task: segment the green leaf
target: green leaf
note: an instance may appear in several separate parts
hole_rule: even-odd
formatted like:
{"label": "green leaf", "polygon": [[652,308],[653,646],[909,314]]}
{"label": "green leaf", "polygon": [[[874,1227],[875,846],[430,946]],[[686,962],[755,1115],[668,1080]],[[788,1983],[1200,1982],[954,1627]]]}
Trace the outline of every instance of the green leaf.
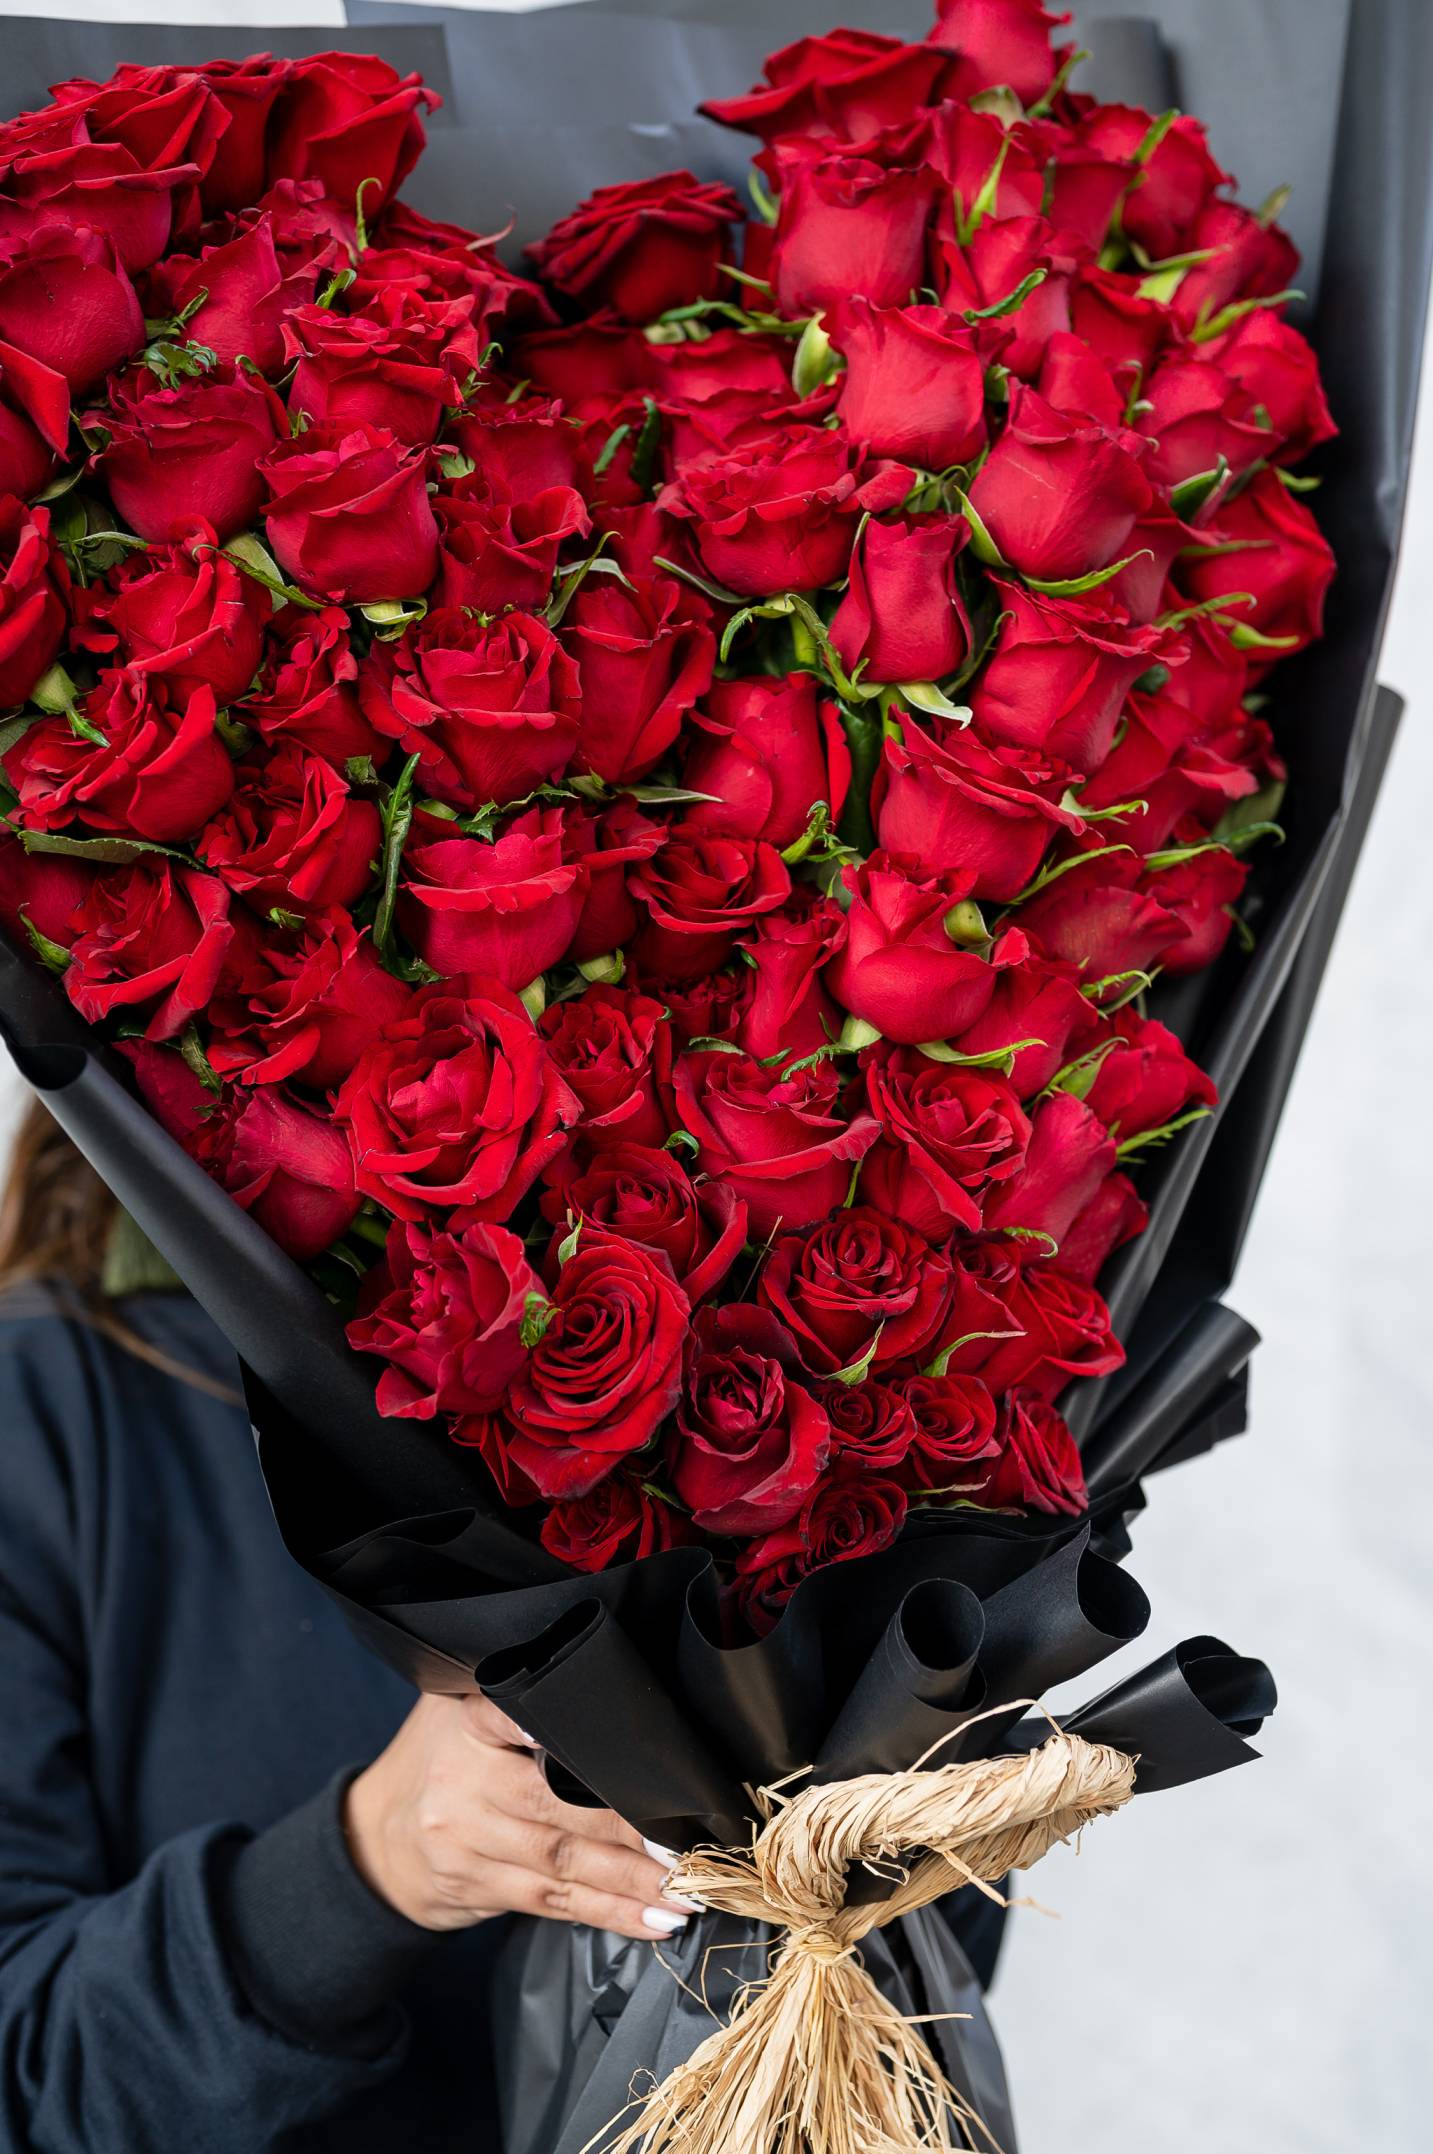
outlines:
{"label": "green leaf", "polygon": [[1171,508],[1182,521],[1190,522],[1228,480],[1230,467],[1227,458],[1220,454],[1213,469],[1190,476],[1172,488],[1169,496]]}
{"label": "green leaf", "polygon": [[1045,117],[1067,87],[1074,69],[1092,57],[1088,50],[1080,48],[1070,50],[1045,92],[1028,110],[1026,117],[1033,120]]}
{"label": "green leaf", "polygon": [[191,1019],[180,1034],[177,1044],[182,1058],[207,1091],[215,1095],[222,1093],[222,1082],[213,1068],[204,1049],[195,1022]]}
{"label": "green leaf", "polygon": [[571,1227],[570,1231],[558,1246],[556,1253],[558,1263],[560,1267],[564,1266],[576,1255],[581,1237],[583,1222],[580,1214]]}
{"label": "green leaf", "polygon": [[381,189],[382,183],[378,176],[369,176],[359,183],[355,196],[356,247],[360,255],[366,251],[370,243],[368,226],[364,206],[365,192],[371,188]]}
{"label": "green leaf", "polygon": [[524,1312],[520,1325],[519,1335],[522,1346],[530,1351],[540,1343],[556,1313],[555,1305],[541,1292],[531,1291],[525,1297]]}
{"label": "green leaf", "polygon": [[932,1060],[944,1064],[975,1069],[991,1069],[1009,1077],[1017,1054],[1027,1048],[1043,1046],[1043,1041],[1033,1037],[1019,1040],[1001,1048],[975,1052],[961,1051],[944,1042],[936,1041],[919,1043],[917,1051]]}
{"label": "green leaf", "polygon": [[372,627],[378,640],[395,641],[402,637],[409,626],[423,619],[428,610],[426,599],[421,597],[404,600],[382,600],[365,603],[358,608],[359,613]]}
{"label": "green leaf", "polygon": [[868,707],[854,709],[843,701],[838,703],[838,713],[851,758],[852,774],[848,794],[838,825],[838,832],[843,842],[864,853],[874,849],[875,837],[869,807],[871,789],[881,761],[883,734],[880,715]]}
{"label": "green leaf", "polygon": [[691,585],[716,602],[723,605],[741,606],[744,602],[740,594],[735,593],[666,557],[654,555],[653,562],[655,566]]}
{"label": "green leaf", "polygon": [[1279,637],[1265,635],[1246,622],[1236,621],[1229,624],[1228,633],[1235,648],[1242,651],[1289,651],[1298,647],[1299,638],[1296,634]]}
{"label": "green leaf", "polygon": [[950,1360],[967,1345],[983,1340],[998,1340],[1023,1336],[1019,1328],[1012,1330],[983,1330],[970,1332],[947,1344],[932,1362],[921,1371],[924,1376],[940,1378],[948,1374]]}
{"label": "green leaf", "polygon": [[1238,321],[1257,311],[1281,307],[1305,298],[1306,294],[1295,288],[1288,288],[1277,293],[1238,300],[1229,303],[1212,316],[1199,321],[1191,333],[1191,341],[1195,344],[1217,338]]}
{"label": "green leaf", "polygon": [[414,779],[421,757],[416,751],[407,758],[382,807],[382,835],[380,897],[373,929],[373,942],[386,965],[391,956],[394,911],[403,849],[411,827],[413,808],[412,800]]}
{"label": "green leaf", "polygon": [[962,319],[969,325],[1005,317],[1015,312],[1045,279],[1048,273],[1044,268],[1037,268],[1026,274],[1014,288],[1001,299],[984,308],[963,310]]}
{"label": "green leaf", "polygon": [[619,985],[625,976],[626,962],[623,951],[619,949],[579,962],[577,969],[584,981],[590,985]]}
{"label": "green leaf", "polygon": [[957,487],[953,489],[960,513],[965,519],[971,531],[971,552],[982,565],[995,570],[1009,568],[987,528],[964,490]]}
{"label": "green leaf", "polygon": [[1121,1160],[1133,1157],[1144,1150],[1162,1146],[1171,1140],[1177,1133],[1196,1122],[1208,1117],[1212,1110],[1206,1106],[1201,1106],[1177,1117],[1160,1127],[1129,1138],[1117,1146],[1116,1157]]}
{"label": "green leaf", "polygon": [[946,719],[963,727],[970,724],[974,713],[969,706],[954,703],[935,683],[929,681],[901,682],[896,691],[902,699],[914,708]]}
{"label": "green leaf", "polygon": [[147,840],[116,835],[81,838],[62,833],[26,829],[17,833],[27,853],[47,853],[74,857],[105,865],[129,864],[145,854],[156,854],[194,864],[186,854],[173,848]]}
{"label": "green leaf", "polygon": [[768,225],[775,225],[779,214],[778,204],[769,191],[763,176],[754,165],[749,172],[747,182],[749,194],[761,220]]}
{"label": "green leaf", "polygon": [[321,609],[323,601],[307,595],[284,579],[277,563],[254,534],[244,532],[221,548],[222,553],[239,567],[241,571],[281,600],[311,610]]}
{"label": "green leaf", "polygon": [[300,932],[305,924],[303,915],[277,906],[269,909],[266,916],[273,926],[284,932]]}
{"label": "green leaf", "polygon": [[1150,548],[1142,548],[1105,567],[1077,577],[1062,579],[1042,579],[1027,575],[1022,579],[1030,588],[1046,596],[1061,598],[1078,596],[1099,588],[1112,580],[1140,559],[1153,557]]}
{"label": "green leaf", "polygon": [[662,417],[660,409],[654,398],[647,396],[644,400],[645,415],[635,443],[630,468],[631,481],[644,494],[650,494],[656,472],[662,432]]}
{"label": "green leaf", "polygon": [[611,431],[592,467],[593,475],[597,477],[604,476],[611,466],[624,441],[630,436],[633,430],[632,422],[625,420]]}
{"label": "green leaf", "polygon": [[[1107,1014],[1113,1014],[1135,998],[1153,987],[1157,974],[1134,968],[1112,973],[1094,981],[1082,983],[1079,991],[1085,997],[1095,1002]],[[1117,987],[1125,990],[1110,1000],[1105,999],[1109,990]]]}
{"label": "green leaf", "polygon": [[1057,863],[1041,869],[1028,885],[1011,900],[1008,909],[1013,911],[1069,872],[1095,859],[1117,853],[1129,853],[1135,849],[1130,845],[1118,843],[1068,855]]}
{"label": "green leaf", "polygon": [[816,313],[807,323],[797,344],[793,359],[791,379],[796,395],[803,400],[810,396],[837,372],[839,362],[821,313]]}
{"label": "green leaf", "polygon": [[233,717],[227,710],[216,712],[215,728],[229,754],[236,759],[245,753],[253,741],[253,732],[249,727]]}
{"label": "green leaf", "polygon": [[1093,1087],[1105,1059],[1121,1042],[1117,1035],[1103,1040],[1059,1069],[1044,1088],[1042,1097],[1064,1092],[1084,1102]]}
{"label": "green leaf", "polygon": [[684,1129],[676,1129],[664,1141],[662,1148],[674,1152],[685,1149],[696,1155],[700,1149],[699,1140],[690,1132]]}
{"label": "green leaf", "polygon": [[0,724],[0,759],[9,752],[32,726],[40,721],[43,714],[37,711],[24,711]]}
{"label": "green leaf", "polygon": [[22,908],[20,918],[33,951],[45,968],[58,978],[71,964],[71,954],[68,949],[42,934]]}
{"label": "green leaf", "polygon": [[883,1322],[877,1328],[866,1350],[857,1360],[834,1372],[829,1380],[848,1386],[863,1382],[868,1375],[878,1349],[882,1333],[885,1327]]}

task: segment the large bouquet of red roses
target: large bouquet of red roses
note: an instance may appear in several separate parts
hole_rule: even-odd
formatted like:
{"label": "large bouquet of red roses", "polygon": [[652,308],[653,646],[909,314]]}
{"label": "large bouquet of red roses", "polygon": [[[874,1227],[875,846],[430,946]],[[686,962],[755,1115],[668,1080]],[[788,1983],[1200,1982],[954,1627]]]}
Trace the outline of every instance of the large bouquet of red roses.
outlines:
{"label": "large bouquet of red roses", "polygon": [[1258,704],[1267,667],[1316,637],[1331,561],[1293,466],[1333,431],[1310,348],[1282,315],[1295,260],[1274,212],[1237,205],[1197,123],[1082,98],[1038,8],[955,3],[922,46],[847,30],[775,54],[759,87],[711,112],[760,137],[750,218],[730,190],[683,173],[599,189],[511,271],[487,239],[419,216],[396,196],[422,145],[423,86],[350,56],[118,72],[0,129],[0,884],[0,918],[119,1047],[163,1126],[349,1310],[348,1340],[378,1360],[377,1406],[457,1447],[552,1556],[585,1571],[692,1542],[716,1555],[733,1624],[766,1631],[803,1576],[958,1513],[1079,1515],[1085,1489],[1058,1395],[1121,1361],[1095,1281],[1109,1253],[1141,1229],[1140,1159],[1214,1104],[1212,1085],[1142,1002],[1154,978],[1207,967],[1237,929],[1247,844],[1267,827],[1284,775]]}

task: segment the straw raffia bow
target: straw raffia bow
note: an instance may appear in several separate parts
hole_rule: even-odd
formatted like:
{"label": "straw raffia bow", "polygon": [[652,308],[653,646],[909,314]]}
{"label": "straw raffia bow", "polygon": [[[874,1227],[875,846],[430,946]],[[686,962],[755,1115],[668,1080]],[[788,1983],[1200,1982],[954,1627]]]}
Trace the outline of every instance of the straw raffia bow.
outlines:
{"label": "straw raffia bow", "polygon": [[[1094,1818],[1120,1808],[1133,1793],[1135,1762],[1123,1753],[1057,1730],[1030,1754],[863,1777],[806,1789],[790,1800],[764,1790],[769,1819],[748,1849],[701,1848],[683,1857],[668,1881],[671,1892],[780,1928],[768,1976],[740,1990],[729,2020],[649,2094],[616,2139],[598,2138],[608,2154],[916,2154],[916,2150],[994,2147],[990,2135],[941,2070],[922,2032],[882,1996],[856,1949],[863,1936],[969,1882],[987,1890],[1010,1869],[1025,1869]],[[888,1898],[848,1905],[846,1872],[855,1863],[896,1879]]]}

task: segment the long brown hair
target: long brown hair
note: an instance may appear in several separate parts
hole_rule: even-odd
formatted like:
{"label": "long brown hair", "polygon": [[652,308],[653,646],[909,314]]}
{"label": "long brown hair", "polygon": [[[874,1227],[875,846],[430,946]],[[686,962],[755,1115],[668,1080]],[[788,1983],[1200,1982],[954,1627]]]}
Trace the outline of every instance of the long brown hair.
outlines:
{"label": "long brown hair", "polygon": [[137,1358],[216,1397],[239,1404],[241,1394],[221,1380],[178,1361],[147,1341],[121,1316],[109,1281],[117,1236],[126,1228],[138,1236],[110,1190],[37,1097],[32,1098],[22,1115],[10,1152],[9,1170],[0,1193],[0,1295],[11,1295],[27,1287],[59,1289],[78,1315]]}

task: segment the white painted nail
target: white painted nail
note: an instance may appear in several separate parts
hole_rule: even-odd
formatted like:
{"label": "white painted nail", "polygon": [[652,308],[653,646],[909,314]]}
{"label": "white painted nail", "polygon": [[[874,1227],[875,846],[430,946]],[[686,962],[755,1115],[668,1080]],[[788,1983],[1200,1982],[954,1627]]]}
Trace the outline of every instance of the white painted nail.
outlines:
{"label": "white painted nail", "polygon": [[647,1928],[656,1930],[666,1935],[671,1935],[684,1928],[689,1918],[686,1914],[659,1907],[651,1907],[643,1909],[643,1922]]}
{"label": "white painted nail", "polygon": [[652,1840],[644,1838],[642,1844],[649,1856],[669,1869],[675,1867],[678,1857],[676,1851],[664,1847]]}
{"label": "white painted nail", "polygon": [[664,1896],[665,1903],[690,1913],[705,1912],[705,1903],[693,1898],[685,1897],[668,1891]]}
{"label": "white painted nail", "polygon": [[538,1740],[514,1724],[514,1731],[521,1743],[534,1750],[539,1749],[541,1746]]}

